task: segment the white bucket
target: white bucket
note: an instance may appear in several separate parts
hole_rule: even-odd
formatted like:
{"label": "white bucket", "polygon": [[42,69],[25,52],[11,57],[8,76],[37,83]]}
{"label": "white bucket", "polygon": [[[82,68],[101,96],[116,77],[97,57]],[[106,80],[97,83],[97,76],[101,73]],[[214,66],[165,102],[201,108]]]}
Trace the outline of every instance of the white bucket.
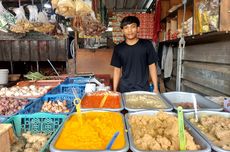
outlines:
{"label": "white bucket", "polygon": [[0,69],[0,84],[7,84],[8,82],[8,76],[9,70],[7,69]]}

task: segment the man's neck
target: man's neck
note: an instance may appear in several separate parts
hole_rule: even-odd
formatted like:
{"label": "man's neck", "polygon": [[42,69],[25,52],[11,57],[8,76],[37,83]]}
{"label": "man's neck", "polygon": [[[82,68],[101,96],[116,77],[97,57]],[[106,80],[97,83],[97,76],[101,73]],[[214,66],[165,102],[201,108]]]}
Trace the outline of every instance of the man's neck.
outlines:
{"label": "man's neck", "polygon": [[126,43],[129,45],[135,45],[138,41],[140,39],[136,38],[131,40],[127,39],[126,38]]}

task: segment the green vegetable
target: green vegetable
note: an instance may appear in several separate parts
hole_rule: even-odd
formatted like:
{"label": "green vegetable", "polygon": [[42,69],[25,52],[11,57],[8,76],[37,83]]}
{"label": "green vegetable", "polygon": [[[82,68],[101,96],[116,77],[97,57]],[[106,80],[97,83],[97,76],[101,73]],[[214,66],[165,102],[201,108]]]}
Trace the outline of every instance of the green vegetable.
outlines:
{"label": "green vegetable", "polygon": [[46,79],[46,76],[45,76],[38,72],[28,72],[24,77],[28,78],[26,79],[35,80],[42,80]]}

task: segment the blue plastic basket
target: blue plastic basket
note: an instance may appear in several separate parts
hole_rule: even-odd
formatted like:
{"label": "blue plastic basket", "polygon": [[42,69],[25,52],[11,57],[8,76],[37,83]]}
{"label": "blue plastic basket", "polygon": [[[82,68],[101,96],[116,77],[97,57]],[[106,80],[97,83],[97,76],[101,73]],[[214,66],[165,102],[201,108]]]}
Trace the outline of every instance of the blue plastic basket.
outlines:
{"label": "blue plastic basket", "polygon": [[59,100],[61,101],[66,100],[67,104],[67,108],[71,111],[67,113],[58,113],[61,114],[67,114],[67,115],[75,111],[75,105],[73,104],[73,100],[76,98],[72,95],[64,94],[49,94],[47,95],[46,95],[38,99],[33,101],[33,103],[22,111],[21,110],[20,114],[26,114],[40,112],[45,101],[54,101]]}
{"label": "blue plastic basket", "polygon": [[26,105],[16,112],[10,115],[0,115],[0,123],[5,121],[9,118],[13,116],[18,114],[19,113],[23,112],[25,109],[31,105],[32,105],[32,101],[34,100],[28,100],[28,103]]}
{"label": "blue plastic basket", "polygon": [[73,91],[72,88],[74,88],[76,90],[77,94],[78,97],[81,98],[82,98],[85,93],[85,84],[64,84],[60,85],[60,92],[65,94],[69,94],[73,95]]}
{"label": "blue plastic basket", "polygon": [[84,84],[89,83],[89,82],[91,78],[92,77],[70,77],[72,78],[68,78],[61,84]]}
{"label": "blue plastic basket", "polygon": [[12,124],[16,135],[19,137],[23,134],[22,133],[29,131],[32,133],[43,133],[51,135],[49,139],[45,145],[40,151],[40,152],[44,152],[49,150],[49,145],[52,140],[57,133],[58,131],[64,123],[66,117],[65,115],[55,114],[41,113],[37,113],[35,114],[25,115],[21,114],[14,116],[7,120],[5,123],[10,123]]}
{"label": "blue plastic basket", "polygon": [[61,94],[60,85],[57,86],[48,92],[47,94]]}

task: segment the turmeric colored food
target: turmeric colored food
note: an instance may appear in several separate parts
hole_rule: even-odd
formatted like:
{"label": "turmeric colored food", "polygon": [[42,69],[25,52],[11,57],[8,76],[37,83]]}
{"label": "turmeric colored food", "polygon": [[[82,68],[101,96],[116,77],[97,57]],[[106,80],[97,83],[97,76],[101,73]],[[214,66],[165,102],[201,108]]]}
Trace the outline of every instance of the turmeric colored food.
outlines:
{"label": "turmeric colored food", "polygon": [[60,135],[55,144],[55,148],[61,150],[105,150],[107,145],[114,134],[115,132],[119,131],[119,134],[114,143],[112,147],[113,150],[121,149],[125,147],[125,138],[124,125],[121,114],[120,113],[110,112],[85,112],[87,113],[82,113],[82,122],[81,124],[79,119],[80,119],[79,115],[76,114],[71,116],[64,125],[64,127]]}
{"label": "turmeric colored food", "polygon": [[121,99],[120,98],[119,94],[114,92],[109,91],[105,92],[107,91],[101,91],[93,93],[92,93],[85,95],[86,96],[82,99],[81,106],[83,108],[99,108],[100,106],[100,104],[105,94],[108,93],[108,97],[106,99],[104,104],[102,108],[110,108],[114,109],[119,108],[121,107],[120,102]]}
{"label": "turmeric colored food", "polygon": [[[131,127],[132,134],[135,146],[139,149],[148,151],[157,150],[167,151],[168,150],[179,150],[178,122],[177,117],[174,116],[163,112],[160,112],[155,115],[133,115],[129,116],[128,122]],[[188,131],[185,131],[186,140],[187,142],[186,146],[186,150],[199,150],[200,146],[195,143],[193,138],[189,133]]]}

